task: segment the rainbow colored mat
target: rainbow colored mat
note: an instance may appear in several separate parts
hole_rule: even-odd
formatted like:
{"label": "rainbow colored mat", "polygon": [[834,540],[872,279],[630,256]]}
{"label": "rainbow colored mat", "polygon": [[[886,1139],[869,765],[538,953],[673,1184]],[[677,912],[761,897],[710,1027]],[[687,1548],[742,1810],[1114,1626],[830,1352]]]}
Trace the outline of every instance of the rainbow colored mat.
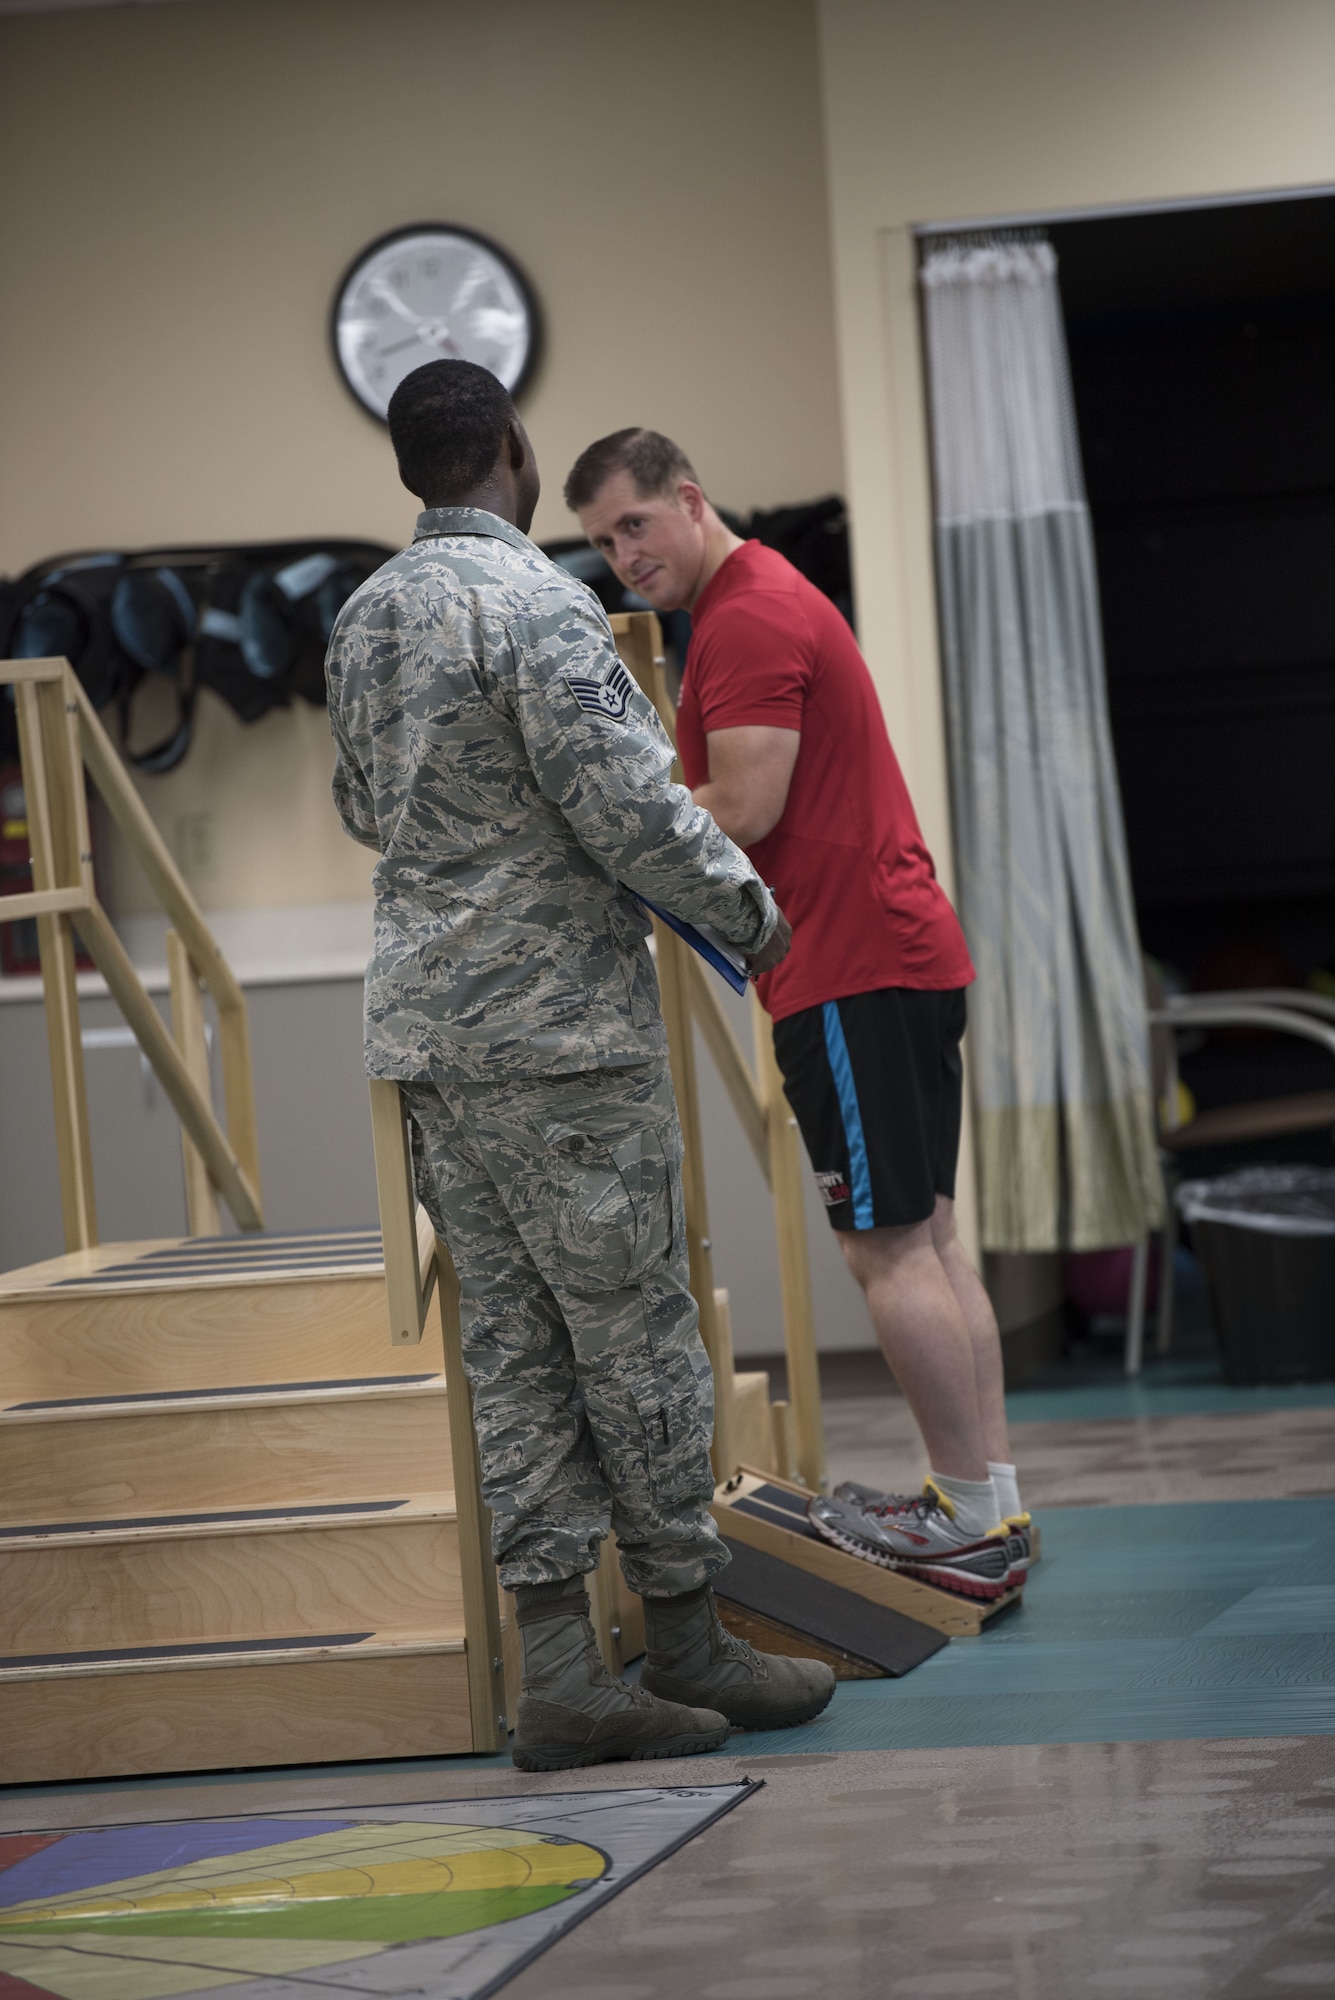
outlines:
{"label": "rainbow colored mat", "polygon": [[243,1818],[0,1836],[0,2000],[160,2000],[228,1987],[228,2000],[310,2000],[323,1989],[346,1996],[431,1992],[442,2000],[482,2000],[598,1904],[746,1797],[753,1785],[587,1792]]}

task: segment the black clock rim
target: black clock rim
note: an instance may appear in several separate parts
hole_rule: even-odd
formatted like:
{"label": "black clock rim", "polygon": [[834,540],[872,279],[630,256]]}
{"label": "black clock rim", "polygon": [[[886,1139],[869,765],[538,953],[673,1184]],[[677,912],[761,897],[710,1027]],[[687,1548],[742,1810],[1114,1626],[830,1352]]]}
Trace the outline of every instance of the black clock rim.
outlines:
{"label": "black clock rim", "polygon": [[340,303],[355,273],[372,255],[407,237],[428,233],[442,233],[467,239],[485,249],[508,269],[523,300],[529,319],[529,342],[519,374],[509,393],[516,402],[530,383],[540,357],[544,328],[539,299],[526,273],[510,252],[482,232],[462,224],[438,220],[417,221],[385,232],[363,246],[346,265],[334,289],[327,322],[329,344],[337,374],[360,409],[383,427],[388,419],[365,399],[343,366],[338,344],[338,318]]}

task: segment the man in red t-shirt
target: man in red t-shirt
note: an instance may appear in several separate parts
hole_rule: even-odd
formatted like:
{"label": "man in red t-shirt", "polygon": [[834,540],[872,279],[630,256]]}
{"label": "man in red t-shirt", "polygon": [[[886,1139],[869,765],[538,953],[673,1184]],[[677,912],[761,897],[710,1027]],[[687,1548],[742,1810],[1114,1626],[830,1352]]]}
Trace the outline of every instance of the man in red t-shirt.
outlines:
{"label": "man in red t-shirt", "polygon": [[848,1484],[810,1506],[813,1525],[830,1540],[884,1566],[907,1569],[972,1596],[995,1596],[1023,1578],[1030,1548],[1007,1442],[999,1335],[989,1300],[955,1233],[954,1191],[962,1112],[961,1042],[973,966],[956,917],[938,882],[888,736],[871,677],[847,623],[832,603],[776,552],[732,533],[709,503],[685,454],[661,434],[635,427],[596,441],[577,459],[564,491],[588,538],[624,584],[658,610],[688,609],[693,621],[677,716],[681,765],[694,797],[751,857],[794,929],[788,957],[756,984],[774,1024],[776,1057],[839,1244],[865,1295],[881,1347],[921,1427],[932,1470],[922,1496],[893,1496]]}

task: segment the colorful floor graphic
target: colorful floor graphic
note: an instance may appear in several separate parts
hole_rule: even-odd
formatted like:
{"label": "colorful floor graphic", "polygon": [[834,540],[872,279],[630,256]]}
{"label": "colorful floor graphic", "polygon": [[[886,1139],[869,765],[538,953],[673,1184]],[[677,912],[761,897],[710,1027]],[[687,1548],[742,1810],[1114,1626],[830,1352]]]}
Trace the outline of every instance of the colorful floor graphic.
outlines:
{"label": "colorful floor graphic", "polygon": [[309,2000],[313,1992],[382,1996],[428,1990],[439,2000],[481,2000],[603,1900],[747,1796],[746,1783],[697,1788],[623,1790],[366,1809],[339,1815],[296,1814],[0,1837],[0,2000],[162,2000],[226,1987],[229,2000]]}

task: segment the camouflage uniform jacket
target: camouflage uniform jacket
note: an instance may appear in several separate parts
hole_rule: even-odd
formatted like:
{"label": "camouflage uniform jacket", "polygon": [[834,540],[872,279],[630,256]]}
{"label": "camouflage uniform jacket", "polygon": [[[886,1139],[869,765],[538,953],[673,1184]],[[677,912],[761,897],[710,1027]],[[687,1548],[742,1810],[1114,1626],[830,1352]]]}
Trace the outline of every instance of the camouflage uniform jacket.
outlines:
{"label": "camouflage uniform jacket", "polygon": [[376,850],[374,947],[365,986],[367,1071],[380,1078],[473,1080],[563,1073],[642,1062],[662,1046],[663,1026],[644,917],[628,888],[690,920],[710,922],[742,949],[757,949],[774,930],[774,902],[747,858],[669,776],[673,753],[654,709],[619,661],[605,614],[591,593],[506,521],[480,509],[438,508],[419,515],[415,543],[382,567],[345,605],[332,633],[327,662],[331,722],[338,752],[332,790],[345,830]]}

